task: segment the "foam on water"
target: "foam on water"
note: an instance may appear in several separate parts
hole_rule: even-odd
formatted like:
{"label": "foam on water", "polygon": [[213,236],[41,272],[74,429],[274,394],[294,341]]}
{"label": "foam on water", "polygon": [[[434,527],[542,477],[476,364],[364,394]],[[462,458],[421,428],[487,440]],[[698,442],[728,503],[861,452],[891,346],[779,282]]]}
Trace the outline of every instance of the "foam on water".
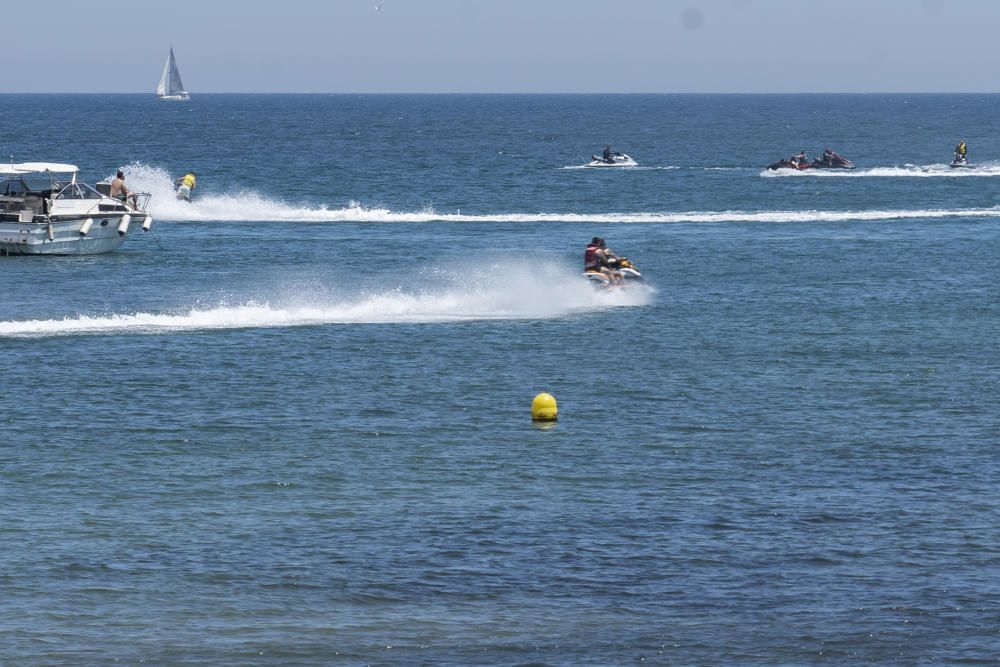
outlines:
{"label": "foam on water", "polygon": [[69,316],[59,319],[12,321],[0,321],[0,338],[48,337],[69,335],[150,334],[176,331],[344,324],[412,324],[491,320],[555,319],[576,313],[647,304],[655,290],[644,285],[614,290],[598,290],[569,268],[549,264],[541,266],[501,267],[497,265],[445,275],[443,286],[411,289],[397,287],[348,293],[338,297],[284,296],[272,301],[247,300],[233,304],[220,302],[208,307],[195,307],[159,312],[143,312]]}
{"label": "foam on water", "polygon": [[196,190],[193,201],[188,202],[176,199],[174,179],[163,169],[134,162],[124,169],[130,188],[140,192],[149,192],[152,196],[150,207],[153,217],[158,220],[199,222],[208,221],[280,221],[313,222],[352,220],[351,212],[355,207],[331,210],[324,206],[314,207],[295,206],[278,199],[272,199],[253,191],[241,190],[230,193],[205,195],[201,189]]}
{"label": "foam on water", "polygon": [[610,172],[625,171],[631,172],[634,171],[669,171],[682,169],[681,167],[668,165],[664,166],[647,166],[639,165],[615,167],[611,167],[595,168],[588,165],[568,165],[558,168],[564,170],[581,170],[585,169],[589,171],[597,172],[612,171]]}
{"label": "foam on water", "polygon": [[[231,221],[416,223],[428,222],[497,223],[577,222],[590,224],[643,223],[807,222],[878,221],[919,218],[984,218],[1000,217],[1000,207],[940,209],[885,209],[834,211],[812,210],[644,212],[560,212],[473,214],[440,212],[430,207],[415,211],[395,211],[382,207],[370,207],[354,202],[339,208],[297,206],[250,191],[227,194],[198,196],[190,203],[175,199],[172,178],[162,169],[141,165],[130,165],[126,175],[135,190],[153,193],[152,208],[154,219],[180,222]],[[981,175],[1000,175],[1000,165],[972,170],[949,169],[945,164],[929,167],[912,167],[854,171],[818,170],[765,172],[769,175],[793,176],[853,177],[879,175],[942,176],[973,175],[982,170],[991,170]]]}
{"label": "foam on water", "polygon": [[987,218],[1000,217],[1000,206],[983,208],[935,209],[887,209],[832,211],[810,210],[740,211],[694,211],[678,213],[653,213],[611,214],[607,216],[589,216],[573,214],[551,218],[553,220],[589,222],[676,223],[717,223],[740,222],[771,223],[863,221],[883,221],[922,218],[942,219],[947,218]]}
{"label": "foam on water", "polygon": [[801,171],[786,169],[771,170],[766,168],[759,173],[761,177],[771,178],[800,177],[845,178],[888,177],[944,178],[963,177],[991,177],[1000,176],[1000,164],[993,162],[978,164],[973,168],[951,168],[948,164],[942,163],[927,165],[919,165],[907,164],[903,166],[879,167],[850,170],[828,169],[809,169]]}

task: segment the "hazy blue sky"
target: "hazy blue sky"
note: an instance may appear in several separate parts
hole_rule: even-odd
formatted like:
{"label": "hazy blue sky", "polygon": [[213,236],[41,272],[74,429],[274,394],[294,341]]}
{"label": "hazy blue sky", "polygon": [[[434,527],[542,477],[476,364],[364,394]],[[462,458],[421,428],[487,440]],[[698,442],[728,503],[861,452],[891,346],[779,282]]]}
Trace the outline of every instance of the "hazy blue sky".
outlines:
{"label": "hazy blue sky", "polygon": [[128,1],[112,4],[47,0],[43,3],[0,0],[5,11],[5,74],[0,79],[0,92],[153,92],[170,44],[174,46],[184,83],[193,92],[829,92],[1000,91],[997,45],[1000,22],[1000,0],[481,0],[204,0],[200,2]]}

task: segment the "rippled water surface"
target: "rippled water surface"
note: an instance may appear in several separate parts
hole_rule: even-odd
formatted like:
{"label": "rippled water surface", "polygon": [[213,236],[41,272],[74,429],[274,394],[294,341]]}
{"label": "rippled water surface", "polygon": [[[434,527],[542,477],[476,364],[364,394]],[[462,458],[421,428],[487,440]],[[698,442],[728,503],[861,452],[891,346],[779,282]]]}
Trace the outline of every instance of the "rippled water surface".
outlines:
{"label": "rippled water surface", "polygon": [[[4,149],[19,161],[71,161],[93,182],[124,166],[131,187],[153,193],[154,228],[109,255],[82,258],[1,258],[0,347],[6,371],[0,381],[0,659],[7,664],[289,664],[618,665],[994,664],[1000,622],[999,464],[1000,96],[196,96],[189,104],[167,104],[142,96],[0,95]],[[649,280],[644,288],[598,293],[578,276],[583,245],[596,234],[637,263]],[[855,172],[772,173],[763,166],[803,149],[814,155],[827,146],[855,160]],[[638,169],[580,169],[606,142],[636,158]],[[531,424],[529,405],[541,390],[557,396],[561,419],[549,428]],[[189,168],[199,172],[194,203],[174,201],[171,182]],[[952,146],[964,137],[977,170],[948,169]]]}

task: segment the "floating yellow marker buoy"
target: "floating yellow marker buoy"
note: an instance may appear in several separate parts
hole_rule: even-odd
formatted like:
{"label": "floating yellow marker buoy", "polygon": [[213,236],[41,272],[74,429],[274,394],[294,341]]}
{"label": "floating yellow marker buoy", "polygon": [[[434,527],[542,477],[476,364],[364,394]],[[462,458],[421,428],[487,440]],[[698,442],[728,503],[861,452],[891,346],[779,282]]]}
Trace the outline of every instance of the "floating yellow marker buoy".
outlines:
{"label": "floating yellow marker buoy", "polygon": [[558,412],[556,399],[550,393],[540,393],[534,397],[531,407],[531,413],[533,421],[556,421]]}

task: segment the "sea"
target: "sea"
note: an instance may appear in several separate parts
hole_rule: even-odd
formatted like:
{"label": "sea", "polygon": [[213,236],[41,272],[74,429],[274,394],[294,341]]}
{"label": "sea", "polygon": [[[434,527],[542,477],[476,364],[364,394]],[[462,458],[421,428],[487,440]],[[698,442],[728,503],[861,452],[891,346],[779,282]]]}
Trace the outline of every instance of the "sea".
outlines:
{"label": "sea", "polygon": [[[1000,95],[196,95],[187,103],[162,102],[149,95],[24,95],[0,94],[0,154],[4,160],[72,162],[90,184],[124,170],[128,187],[151,194],[152,229],[97,257],[0,257],[0,663],[8,665],[994,665],[1000,644]],[[581,277],[583,249],[594,235],[639,266],[647,282],[616,290],[596,290]],[[804,149],[813,158],[828,147],[856,162],[855,171],[768,171],[765,166]],[[638,168],[583,167],[605,144],[634,157]],[[531,400],[544,391],[556,397],[558,422],[532,422]],[[190,169],[198,176],[192,203],[173,198],[174,181]],[[952,149],[963,138],[976,169],[949,169]]]}

